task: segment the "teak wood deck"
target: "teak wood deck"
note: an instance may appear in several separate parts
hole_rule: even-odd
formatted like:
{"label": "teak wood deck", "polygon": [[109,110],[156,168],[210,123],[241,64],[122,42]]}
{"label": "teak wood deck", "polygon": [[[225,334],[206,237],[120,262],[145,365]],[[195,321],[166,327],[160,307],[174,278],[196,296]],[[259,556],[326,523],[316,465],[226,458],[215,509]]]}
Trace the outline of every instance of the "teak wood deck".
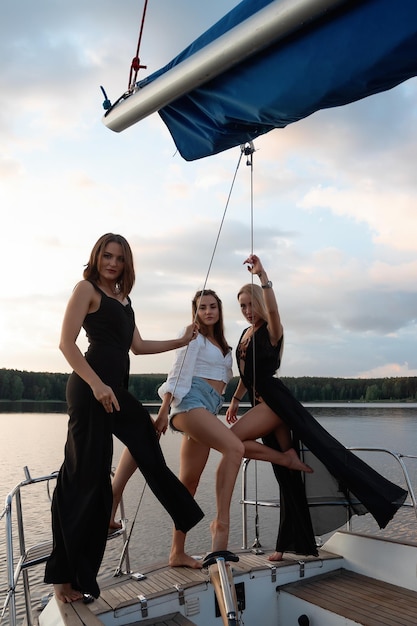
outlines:
{"label": "teak wood deck", "polygon": [[[182,590],[203,584],[209,585],[209,575],[207,569],[173,568],[169,567],[165,562],[141,570],[142,574],[146,575],[146,579],[137,581],[132,579],[129,575],[123,575],[118,578],[112,578],[100,583],[101,587],[101,594],[99,598],[87,606],[79,602],[70,605],[59,603],[66,626],[103,626],[99,616],[109,611],[116,613],[138,604],[140,595],[147,600],[158,598],[170,593],[180,594]],[[264,571],[273,575],[274,569],[283,568],[294,565],[300,561],[315,561],[319,562],[325,559],[340,558],[335,555],[320,551],[320,557],[302,557],[289,554],[285,554],[285,560],[273,563],[268,561],[269,552],[260,555],[247,551],[238,550],[239,562],[232,562],[234,574],[255,571]],[[179,613],[173,613],[162,617],[143,620],[135,624],[142,626],[196,626],[193,621]]]}
{"label": "teak wood deck", "polygon": [[322,576],[280,587],[280,592],[286,592],[315,605],[344,617],[364,626],[412,626],[417,624],[417,596],[416,592],[343,569]]}
{"label": "teak wood deck", "polygon": [[[338,569],[329,573],[277,587],[277,592],[290,594],[315,605],[365,626],[411,626],[417,623],[417,596],[415,592],[343,569]],[[145,580],[136,581],[125,575],[110,579],[101,584],[101,597],[87,605],[79,602],[72,604],[58,603],[66,626],[103,626],[100,615],[110,610],[116,614],[138,604],[141,596],[146,600],[157,598],[169,593],[181,594],[182,590],[209,582],[208,570],[195,570],[187,568],[171,568],[164,563],[143,569],[142,573],[146,575]],[[240,560],[233,564],[234,573],[265,570],[273,575],[274,566],[278,569],[287,567],[303,561],[321,561],[340,557],[321,550],[319,557],[306,557],[302,559],[294,555],[288,555],[283,562],[272,563],[267,560],[268,553],[259,555],[246,551],[238,552]],[[196,626],[193,621],[177,611],[158,618],[146,619],[146,612],[143,620],[131,625],[142,626]]]}

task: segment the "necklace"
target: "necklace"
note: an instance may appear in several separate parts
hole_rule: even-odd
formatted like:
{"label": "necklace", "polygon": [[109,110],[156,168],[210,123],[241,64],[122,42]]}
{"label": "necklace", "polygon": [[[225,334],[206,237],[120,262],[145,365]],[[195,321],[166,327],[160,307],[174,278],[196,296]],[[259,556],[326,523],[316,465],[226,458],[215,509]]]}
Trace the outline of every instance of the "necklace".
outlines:
{"label": "necklace", "polygon": [[120,295],[121,291],[121,287],[120,283],[116,282],[114,286],[111,290],[114,295]]}

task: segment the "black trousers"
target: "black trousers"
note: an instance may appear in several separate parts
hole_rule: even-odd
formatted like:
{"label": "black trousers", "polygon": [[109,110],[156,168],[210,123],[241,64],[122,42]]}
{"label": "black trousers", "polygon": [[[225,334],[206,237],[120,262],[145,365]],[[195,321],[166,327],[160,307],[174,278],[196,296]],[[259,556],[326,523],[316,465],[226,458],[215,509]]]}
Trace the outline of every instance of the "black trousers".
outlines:
{"label": "black trousers", "polygon": [[[318,554],[302,473],[276,464],[271,464],[280,489],[280,511],[279,526],[276,543],[276,551],[282,552],[289,551],[306,555],[314,555]],[[272,433],[262,438],[264,444],[278,451],[282,451],[276,439],[275,434]],[[298,451],[299,443],[293,440],[292,444]]]}
{"label": "black trousers", "polygon": [[184,532],[189,530],[203,518],[203,512],[185,487],[167,466],[148,411],[124,388],[115,390],[121,409],[108,415],[94,397],[90,388],[78,375],[73,373],[68,381],[67,394],[69,420],[64,462],[59,473],[52,503],[53,550],[46,565],[45,583],[71,583],[74,588],[98,598],[100,592],[96,579],[105,549],[112,506],[112,495],[110,475],[113,451],[113,434],[128,447],[151,490],[172,518],[176,528]]}
{"label": "black trousers", "polygon": [[342,513],[345,521],[353,514],[363,515],[369,512],[383,529],[393,517],[407,497],[407,491],[385,478],[352,452],[347,449],[329,433],[318,422],[301,403],[297,400],[279,378],[265,378],[258,381],[258,391],[266,403],[286,423],[293,433],[308,449],[307,463],[314,467],[314,473],[305,475],[304,479],[306,487],[307,501],[310,501],[310,495],[320,494],[321,500],[327,494],[329,500],[340,500],[340,507],[315,507],[311,509],[313,526],[316,535],[323,534],[340,526]]}

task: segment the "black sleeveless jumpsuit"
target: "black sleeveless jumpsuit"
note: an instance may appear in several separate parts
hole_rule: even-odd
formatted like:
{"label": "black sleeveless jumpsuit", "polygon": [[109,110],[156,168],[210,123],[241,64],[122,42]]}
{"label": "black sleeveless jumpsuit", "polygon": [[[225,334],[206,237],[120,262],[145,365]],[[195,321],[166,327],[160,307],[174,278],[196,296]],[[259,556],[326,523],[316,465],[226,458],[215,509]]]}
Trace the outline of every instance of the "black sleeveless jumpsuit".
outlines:
{"label": "black sleeveless jumpsuit", "polygon": [[[275,347],[271,345],[266,323],[256,331],[244,354],[239,341],[236,356],[241,378],[251,398],[255,389],[255,404],[257,395],[285,422],[292,432],[295,449],[301,440],[308,450],[303,460],[315,469],[313,474],[304,474],[273,464],[274,473],[280,486],[280,523],[276,551],[293,551],[305,554],[317,554],[314,535],[321,535],[336,529],[346,523],[353,513],[360,515],[371,513],[381,528],[385,528],[407,497],[407,491],[389,481],[346,448],[323,428],[319,423],[291,393],[281,380],[273,376],[280,365],[281,342]],[[265,444],[279,450],[279,445],[273,433],[263,439]],[[329,503],[318,506],[323,501]]]}
{"label": "black sleeveless jumpsuit", "polygon": [[102,380],[113,389],[120,405],[120,411],[106,413],[103,407],[95,398],[90,387],[74,372],[70,375],[67,385],[67,399],[69,420],[64,462],[59,473],[52,503],[53,550],[46,565],[45,583],[71,583],[74,588],[98,598],[100,592],[96,579],[105,549],[112,504],[112,494],[110,477],[113,449],[113,434],[128,447],[150,488],[172,518],[177,529],[187,532],[203,517],[203,513],[188,491],[167,466],[149,413],[127,390],[129,371],[129,352],[135,326],[134,313],[129,299],[126,305],[107,295],[95,285],[102,297],[99,311],[87,315],[83,325],[90,343],[85,358]]}

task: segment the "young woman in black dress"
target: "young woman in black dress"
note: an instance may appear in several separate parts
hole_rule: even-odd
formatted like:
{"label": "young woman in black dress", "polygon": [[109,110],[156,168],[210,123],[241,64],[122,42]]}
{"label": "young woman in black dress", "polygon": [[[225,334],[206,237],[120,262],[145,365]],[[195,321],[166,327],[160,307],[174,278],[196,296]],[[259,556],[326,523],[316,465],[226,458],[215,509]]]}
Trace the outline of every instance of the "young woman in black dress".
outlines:
{"label": "young woman in black dress", "polygon": [[[385,527],[407,497],[407,492],[383,477],[332,437],[296,399],[275,374],[280,365],[283,342],[283,329],[273,288],[259,257],[252,255],[244,262],[251,273],[258,276],[262,286],[251,284],[244,285],[238,293],[238,300],[244,317],[251,325],[242,334],[236,352],[240,380],[227,413],[228,422],[233,424],[232,431],[245,443],[245,457],[269,460],[268,447],[283,451],[290,447],[297,448],[301,440],[308,450],[306,460],[315,472],[303,475],[273,464],[274,472],[280,486],[280,524],[275,554],[271,555],[270,560],[281,560],[284,550],[305,554],[317,554],[315,535],[322,535],[341,526],[353,513],[360,514],[371,513],[381,528]],[[247,389],[253,408],[237,421],[237,407]],[[306,497],[306,489],[309,502],[337,502],[339,506],[315,506],[309,510]],[[263,437],[264,444],[255,440]]]}
{"label": "young woman in black dress", "polygon": [[[176,528],[186,533],[203,517],[203,513],[188,491],[167,466],[149,413],[127,390],[129,371],[129,349],[134,354],[154,354],[185,346],[197,333],[195,325],[189,325],[181,338],[161,341],[143,340],[137,327],[129,295],[135,280],[132,252],[125,237],[109,233],[101,237],[95,245],[83,274],[84,279],[77,284],[68,303],[62,326],[60,348],[73,370],[66,385],[69,420],[64,462],[59,473],[52,505],[53,549],[46,566],[45,582],[53,584],[56,597],[63,602],[75,601],[88,594],[98,598],[100,591],[96,579],[105,549],[112,505],[112,493],[110,477],[113,448],[112,443],[113,434],[126,445],[152,491],[173,519]],[[76,342],[82,327],[86,332],[90,344],[84,356]]]}

